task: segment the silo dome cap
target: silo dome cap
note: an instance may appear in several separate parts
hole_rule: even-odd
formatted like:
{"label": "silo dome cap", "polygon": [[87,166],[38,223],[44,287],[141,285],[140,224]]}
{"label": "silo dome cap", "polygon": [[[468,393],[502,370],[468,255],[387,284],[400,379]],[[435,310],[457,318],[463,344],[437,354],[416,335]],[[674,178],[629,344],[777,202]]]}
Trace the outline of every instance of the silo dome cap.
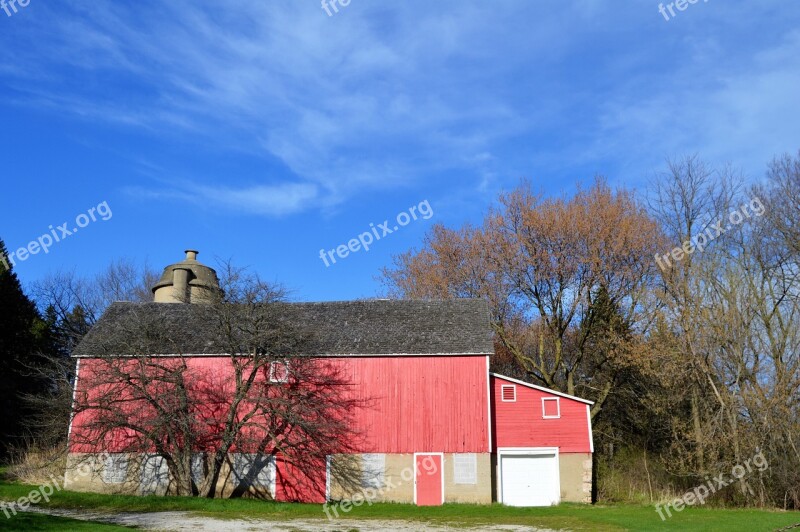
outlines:
{"label": "silo dome cap", "polygon": [[201,263],[197,259],[198,251],[189,249],[185,251],[186,256],[183,261],[167,266],[164,270],[159,282],[152,288],[153,293],[160,288],[173,285],[174,270],[186,270],[190,273],[188,283],[191,286],[197,286],[207,288],[215,291],[220,290],[220,284],[215,270]]}

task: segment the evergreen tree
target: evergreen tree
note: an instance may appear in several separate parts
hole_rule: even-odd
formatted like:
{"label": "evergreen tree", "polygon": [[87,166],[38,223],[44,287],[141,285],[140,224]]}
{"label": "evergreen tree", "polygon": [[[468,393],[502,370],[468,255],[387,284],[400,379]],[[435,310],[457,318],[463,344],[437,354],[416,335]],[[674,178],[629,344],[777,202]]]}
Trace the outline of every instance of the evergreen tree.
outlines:
{"label": "evergreen tree", "polygon": [[0,238],[0,360],[3,370],[0,374],[0,411],[3,415],[0,419],[0,460],[7,460],[12,449],[24,445],[26,439],[30,434],[28,421],[34,413],[22,398],[26,395],[41,393],[46,384],[30,370],[37,358],[36,354],[50,349],[52,344],[50,331],[47,324],[40,316],[34,303],[24,294],[17,276],[5,259],[7,255],[5,244]]}

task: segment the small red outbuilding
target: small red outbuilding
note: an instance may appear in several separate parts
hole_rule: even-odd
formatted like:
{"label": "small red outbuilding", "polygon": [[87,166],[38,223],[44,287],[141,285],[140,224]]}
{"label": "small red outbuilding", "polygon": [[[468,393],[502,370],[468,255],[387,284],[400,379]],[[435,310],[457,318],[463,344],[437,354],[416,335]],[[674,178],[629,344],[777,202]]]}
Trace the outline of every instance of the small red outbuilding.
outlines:
{"label": "small red outbuilding", "polygon": [[590,407],[593,402],[502,375],[491,373],[491,395],[492,445],[495,470],[495,492],[497,501],[512,506],[548,506],[562,501],[591,502],[593,444],[592,439]]}

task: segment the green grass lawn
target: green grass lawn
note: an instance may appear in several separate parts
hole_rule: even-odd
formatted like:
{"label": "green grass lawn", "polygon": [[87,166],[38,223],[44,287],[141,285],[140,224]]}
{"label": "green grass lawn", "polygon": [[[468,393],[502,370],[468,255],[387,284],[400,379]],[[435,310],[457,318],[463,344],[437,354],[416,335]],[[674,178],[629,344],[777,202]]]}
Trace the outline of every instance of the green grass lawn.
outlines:
{"label": "green grass lawn", "polygon": [[[472,505],[450,504],[439,507],[420,508],[412,505],[376,503],[353,508],[348,512],[338,511],[341,517],[364,520],[375,519],[392,519],[433,522],[455,526],[478,526],[488,524],[520,524],[557,529],[615,531],[631,530],[638,531],[684,530],[699,531],[736,531],[773,530],[800,522],[800,512],[783,512],[740,509],[688,508],[663,522],[652,506],[621,505],[597,506],[566,504],[550,508],[512,508],[499,505]],[[118,496],[61,491],[54,494],[49,503],[42,503],[39,507],[66,508],[115,513],[120,512],[188,511],[223,519],[245,518],[282,520],[297,518],[327,519],[320,505],[280,503],[243,499],[215,500],[172,497],[150,497]],[[119,527],[94,528],[90,524],[70,526],[58,525],[58,519],[29,514],[19,515],[9,520],[0,512],[0,530],[131,530]],[[0,480],[0,500],[10,501],[29,494],[34,487]]]}

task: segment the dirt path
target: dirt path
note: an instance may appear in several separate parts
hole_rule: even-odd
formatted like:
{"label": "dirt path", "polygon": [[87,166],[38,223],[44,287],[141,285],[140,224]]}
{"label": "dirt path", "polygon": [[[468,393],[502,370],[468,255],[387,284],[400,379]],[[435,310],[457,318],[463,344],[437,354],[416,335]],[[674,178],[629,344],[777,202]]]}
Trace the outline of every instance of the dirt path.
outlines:
{"label": "dirt path", "polygon": [[340,519],[329,521],[325,519],[300,519],[275,521],[256,519],[244,519],[226,520],[200,516],[191,513],[183,512],[126,513],[113,514],[84,512],[83,511],[35,508],[30,508],[28,511],[89,521],[95,521],[126,526],[136,526],[144,530],[176,532],[188,531],[197,532],[238,532],[261,531],[296,532],[365,532],[369,531],[394,532],[464,530],[477,530],[495,532],[554,532],[554,531],[518,525],[500,525],[472,527],[450,527],[445,525],[393,520],[362,520]]}

